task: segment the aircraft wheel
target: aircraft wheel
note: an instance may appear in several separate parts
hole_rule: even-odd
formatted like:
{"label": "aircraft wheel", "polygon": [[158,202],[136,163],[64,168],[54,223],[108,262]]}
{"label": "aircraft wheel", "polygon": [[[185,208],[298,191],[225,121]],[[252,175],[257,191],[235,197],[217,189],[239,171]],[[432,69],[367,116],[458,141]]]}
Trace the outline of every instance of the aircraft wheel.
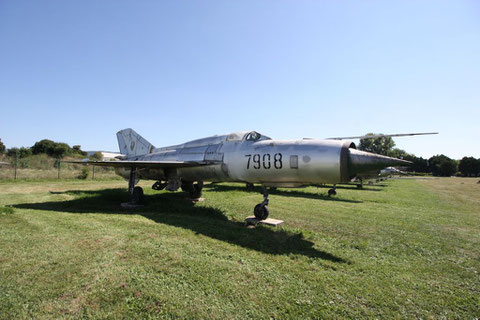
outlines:
{"label": "aircraft wheel", "polygon": [[335,189],[331,188],[333,189],[329,189],[328,192],[328,196],[333,196],[337,194]]}
{"label": "aircraft wheel", "polygon": [[138,186],[136,186],[133,190],[132,198],[132,202],[135,204],[139,204],[143,202],[144,193],[142,188]]}
{"label": "aircraft wheel", "polygon": [[203,185],[203,181],[198,181],[197,183],[193,185],[193,189],[190,193],[191,198],[194,199],[198,199],[201,197],[202,193]]}
{"label": "aircraft wheel", "polygon": [[182,191],[187,192],[191,194],[195,191],[194,188],[193,182],[188,182],[182,181],[181,187]]}
{"label": "aircraft wheel", "polygon": [[246,190],[249,191],[253,191],[254,189],[255,188],[253,183],[246,183]]}
{"label": "aircraft wheel", "polygon": [[257,204],[254,209],[254,215],[256,219],[260,220],[264,220],[268,217],[269,213],[269,210],[267,205],[259,204]]}

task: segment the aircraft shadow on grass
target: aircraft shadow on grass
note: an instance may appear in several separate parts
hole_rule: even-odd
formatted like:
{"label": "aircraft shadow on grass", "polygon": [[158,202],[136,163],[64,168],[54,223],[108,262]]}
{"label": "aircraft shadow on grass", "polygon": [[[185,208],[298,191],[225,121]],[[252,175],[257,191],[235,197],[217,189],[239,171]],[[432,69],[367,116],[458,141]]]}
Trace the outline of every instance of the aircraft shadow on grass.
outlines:
{"label": "aircraft shadow on grass", "polygon": [[145,206],[139,208],[126,210],[120,207],[120,201],[129,197],[124,189],[107,189],[105,190],[75,190],[63,192],[65,194],[76,195],[80,197],[72,200],[20,204],[14,205],[15,208],[65,212],[76,214],[90,213],[111,214],[136,214],[141,215],[158,223],[166,224],[191,230],[196,233],[243,247],[270,254],[280,255],[287,254],[295,254],[322,259],[337,263],[350,263],[350,262],[327,252],[313,248],[314,243],[303,238],[302,233],[294,233],[283,230],[276,230],[266,227],[259,227],[252,229],[246,228],[244,223],[230,220],[219,209],[195,205],[191,200],[187,199],[185,193],[162,193],[151,195],[145,195]]}
{"label": "aircraft shadow on grass", "polygon": [[[364,184],[363,188],[358,188],[356,184],[346,184],[344,185],[337,185],[336,188],[337,189],[353,190],[360,191],[380,191],[384,190],[382,188],[388,186],[384,184],[380,184],[370,185]],[[331,187],[332,186],[324,185],[318,185],[315,187],[320,188],[326,188],[330,189]]]}
{"label": "aircraft shadow on grass", "polygon": [[[305,191],[300,191],[292,189],[268,189],[269,195],[278,195],[288,197],[296,197],[329,201],[334,201],[354,203],[361,203],[363,202],[358,200],[344,199],[339,197]],[[261,187],[256,187],[252,190],[247,190],[245,186],[237,185],[210,184],[209,184],[204,187],[207,190],[222,192],[227,191],[243,191],[255,193],[259,193],[259,200],[261,200]],[[353,190],[358,190],[351,188],[347,188]]]}

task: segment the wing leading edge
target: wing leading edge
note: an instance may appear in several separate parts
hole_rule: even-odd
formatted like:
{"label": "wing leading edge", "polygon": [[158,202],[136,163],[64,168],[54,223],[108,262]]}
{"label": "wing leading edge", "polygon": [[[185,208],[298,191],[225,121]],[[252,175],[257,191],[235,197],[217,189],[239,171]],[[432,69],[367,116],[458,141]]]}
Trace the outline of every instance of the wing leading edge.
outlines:
{"label": "wing leading edge", "polygon": [[416,133],[396,134],[382,134],[366,135],[362,136],[342,137],[337,137],[327,138],[327,140],[343,140],[364,139],[373,139],[381,137],[399,137],[408,136],[427,135],[431,135],[438,134],[438,132],[430,132],[426,133]]}

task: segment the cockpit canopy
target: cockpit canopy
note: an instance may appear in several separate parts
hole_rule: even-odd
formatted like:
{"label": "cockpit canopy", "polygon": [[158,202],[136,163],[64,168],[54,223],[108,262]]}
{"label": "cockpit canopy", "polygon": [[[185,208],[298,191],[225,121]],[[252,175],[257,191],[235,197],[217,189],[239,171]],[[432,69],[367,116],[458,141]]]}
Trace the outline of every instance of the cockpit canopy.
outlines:
{"label": "cockpit canopy", "polygon": [[228,135],[226,141],[256,141],[267,140],[271,140],[271,138],[267,136],[265,136],[255,131],[246,131],[242,132],[232,133]]}
{"label": "cockpit canopy", "polygon": [[243,138],[243,140],[248,141],[258,141],[267,140],[271,140],[271,138],[267,136],[261,134],[255,131],[251,131],[251,132],[246,133]]}

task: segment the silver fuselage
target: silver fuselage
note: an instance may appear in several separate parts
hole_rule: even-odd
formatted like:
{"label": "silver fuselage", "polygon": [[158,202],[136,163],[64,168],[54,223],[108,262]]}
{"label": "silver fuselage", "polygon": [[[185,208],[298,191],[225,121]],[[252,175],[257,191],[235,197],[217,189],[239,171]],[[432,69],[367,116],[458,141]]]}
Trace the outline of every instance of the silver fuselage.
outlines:
{"label": "silver fuselage", "polygon": [[[268,139],[256,141],[222,141],[221,137],[213,137],[198,140],[176,146],[154,149],[151,153],[141,156],[131,157],[124,160],[161,161],[196,161],[209,163],[207,165],[172,169],[157,169],[145,168],[137,171],[137,177],[141,179],[156,180],[166,180],[177,178],[187,181],[210,181],[214,182],[229,181],[255,183],[261,183],[268,186],[280,186],[291,187],[308,184],[315,184],[345,182],[351,179],[348,169],[348,150],[353,144],[349,142],[334,140],[276,140]],[[131,169],[125,168],[117,168],[116,173],[127,179]]]}

